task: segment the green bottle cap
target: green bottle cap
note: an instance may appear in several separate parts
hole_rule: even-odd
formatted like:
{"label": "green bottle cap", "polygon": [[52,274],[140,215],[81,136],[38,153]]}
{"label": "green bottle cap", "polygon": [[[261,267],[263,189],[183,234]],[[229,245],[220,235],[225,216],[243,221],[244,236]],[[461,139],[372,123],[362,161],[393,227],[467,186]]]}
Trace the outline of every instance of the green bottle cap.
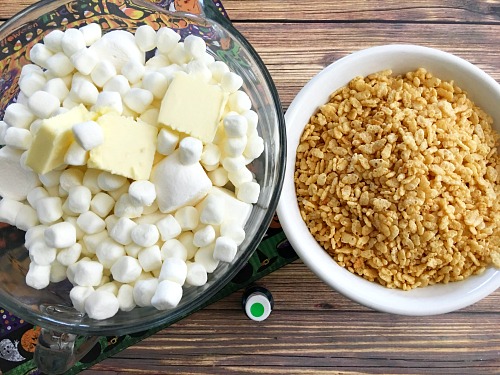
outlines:
{"label": "green bottle cap", "polygon": [[270,315],[273,308],[274,302],[272,295],[268,290],[262,287],[254,286],[247,289],[244,294],[242,301],[245,312],[247,316],[251,319],[255,321],[262,321],[266,319]]}

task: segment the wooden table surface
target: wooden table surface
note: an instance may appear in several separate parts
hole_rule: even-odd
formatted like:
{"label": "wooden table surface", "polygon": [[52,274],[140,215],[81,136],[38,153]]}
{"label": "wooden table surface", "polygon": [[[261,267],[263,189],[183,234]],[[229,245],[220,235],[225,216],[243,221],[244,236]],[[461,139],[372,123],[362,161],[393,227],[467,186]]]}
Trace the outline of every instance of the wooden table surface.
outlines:
{"label": "wooden table surface", "polygon": [[[260,284],[270,289],[275,299],[275,310],[265,322],[257,323],[247,319],[240,307],[241,291],[236,293],[143,341],[92,367],[86,374],[230,374],[500,374],[500,290],[474,305],[456,312],[434,317],[405,317],[376,312],[361,306],[332,291],[315,277],[299,260],[260,280]],[[315,74],[328,64],[356,50],[386,43],[413,43],[441,49],[473,62],[500,82],[500,0],[467,1],[399,0],[378,1],[236,0],[223,0],[223,4],[234,24],[250,41],[266,63],[278,88],[285,110],[301,87]],[[0,19],[5,20],[35,0],[10,1],[1,0]]]}

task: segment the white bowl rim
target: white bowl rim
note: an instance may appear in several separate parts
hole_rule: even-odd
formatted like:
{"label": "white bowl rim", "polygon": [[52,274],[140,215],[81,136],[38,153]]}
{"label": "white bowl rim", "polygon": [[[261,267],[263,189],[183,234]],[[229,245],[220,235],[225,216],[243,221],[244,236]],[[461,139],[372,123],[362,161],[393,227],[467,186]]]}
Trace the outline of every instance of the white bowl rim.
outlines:
{"label": "white bowl rim", "polygon": [[[329,95],[334,89],[330,90],[325,83],[340,69],[348,66],[359,59],[370,59],[385,54],[411,54],[451,64],[480,81],[494,94],[495,100],[500,100],[500,85],[491,77],[479,68],[457,56],[437,49],[409,44],[393,44],[373,47],[355,52],[332,63],[317,74],[302,88],[290,105],[285,116],[287,130],[288,156],[284,184],[277,211],[282,227],[291,245],[303,261],[319,278],[343,295],[361,304],[376,310],[403,315],[420,316],[447,313],[472,305],[493,292],[500,287],[500,271],[490,267],[482,274],[470,277],[465,281],[436,285],[405,291],[386,288],[374,282],[370,282],[338,265],[315,240],[300,216],[293,179],[295,159],[295,152],[302,129],[311,115],[317,110],[318,106],[304,105],[308,100],[310,92],[322,91],[323,100],[315,99],[315,103],[326,103]],[[337,87],[343,86],[358,74],[342,77],[345,82]],[[496,122],[500,121],[500,111],[496,117]],[[374,74],[373,70],[361,75]],[[459,79],[454,79],[460,87]]]}

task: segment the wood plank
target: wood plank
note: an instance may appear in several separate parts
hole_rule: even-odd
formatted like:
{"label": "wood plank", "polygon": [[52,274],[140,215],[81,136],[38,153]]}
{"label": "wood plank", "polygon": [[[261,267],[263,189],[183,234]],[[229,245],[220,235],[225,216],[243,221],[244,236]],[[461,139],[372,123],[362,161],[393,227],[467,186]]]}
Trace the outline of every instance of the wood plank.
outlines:
{"label": "wood plank", "polygon": [[278,88],[284,109],[288,107],[291,101],[306,82],[327,65],[352,52],[369,47],[391,43],[407,43],[436,48],[452,53],[477,65],[499,82],[500,80],[500,59],[497,52],[500,44],[500,25],[470,25],[466,27],[458,25],[429,24],[424,27],[414,24],[356,24],[342,23],[338,24],[324,23],[238,23],[237,28],[250,42],[260,55],[270,72]]}

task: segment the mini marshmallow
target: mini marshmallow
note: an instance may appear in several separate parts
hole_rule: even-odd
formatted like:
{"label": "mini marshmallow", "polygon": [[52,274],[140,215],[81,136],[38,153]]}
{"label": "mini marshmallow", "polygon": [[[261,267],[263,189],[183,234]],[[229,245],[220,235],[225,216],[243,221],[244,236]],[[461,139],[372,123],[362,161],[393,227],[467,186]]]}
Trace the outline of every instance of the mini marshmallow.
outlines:
{"label": "mini marshmallow", "polygon": [[181,72],[185,74],[182,67],[176,64],[169,64],[158,69],[157,72],[163,74],[167,79],[169,83],[170,84],[175,77],[179,72]]}
{"label": "mini marshmallow", "polygon": [[138,257],[139,252],[143,250],[144,248],[141,246],[135,244],[135,243],[132,242],[124,246],[125,250],[127,255],[137,259]]}
{"label": "mini marshmallow", "polygon": [[76,142],[84,149],[88,151],[100,145],[104,142],[104,135],[102,129],[100,125],[94,121],[88,121],[73,125],[72,129]]}
{"label": "mini marshmallow", "polygon": [[95,104],[92,108],[93,111],[100,112],[105,112],[114,111],[121,115],[123,112],[123,105],[121,95],[116,92],[112,92],[104,91],[99,94],[97,100]]}
{"label": "mini marshmallow", "polygon": [[70,75],[75,69],[73,64],[69,58],[63,52],[59,52],[50,57],[47,61],[47,67],[49,70],[51,76],[56,77],[64,77]]}
{"label": "mini marshmallow", "polygon": [[97,286],[100,284],[103,273],[103,266],[100,262],[94,261],[85,261],[81,260],[75,264],[74,272],[74,276],[73,278],[76,285],[85,286]]}
{"label": "mini marshmallow", "polygon": [[114,210],[115,215],[121,218],[136,218],[141,216],[143,212],[143,207],[134,205],[133,201],[131,199],[129,194],[125,193],[120,196],[115,205]]}
{"label": "mini marshmallow", "polygon": [[194,207],[190,206],[182,207],[175,212],[174,216],[183,231],[195,229],[198,225],[199,221],[199,214],[198,210]]}
{"label": "mini marshmallow", "polygon": [[193,60],[187,64],[186,70],[189,74],[190,75],[204,82],[208,82],[210,81],[212,77],[212,73],[204,62],[197,60]]}
{"label": "mini marshmallow", "polygon": [[182,65],[188,62],[190,58],[184,47],[184,43],[183,42],[179,42],[169,51],[167,55],[169,60],[173,63],[175,64]]}
{"label": "mini marshmallow", "polygon": [[237,157],[243,154],[243,153],[246,148],[247,144],[247,139],[246,134],[245,136],[237,138],[227,138],[224,143],[224,154],[230,157]]}
{"label": "mini marshmallow", "polygon": [[98,62],[94,68],[91,73],[91,77],[96,86],[102,87],[113,77],[117,75],[117,72],[115,67],[111,62],[106,60],[103,60]]}
{"label": "mini marshmallow", "polygon": [[195,262],[203,265],[207,272],[207,273],[213,273],[219,264],[219,260],[214,258],[214,254],[215,244],[212,244],[205,247],[199,248],[194,257]]}
{"label": "mini marshmallow", "polygon": [[110,237],[98,245],[96,251],[97,258],[104,268],[110,269],[113,265],[120,257],[125,256],[125,251],[122,245],[114,241]]}
{"label": "mini marshmallow", "polygon": [[212,77],[216,82],[220,82],[225,73],[228,73],[230,70],[226,63],[222,61],[216,61],[208,65],[208,67],[212,73]]}
{"label": "mini marshmallow", "polygon": [[9,126],[5,121],[0,121],[0,145],[5,145],[5,134]]}
{"label": "mini marshmallow", "polygon": [[80,243],[76,243],[71,246],[66,248],[61,249],[57,254],[56,258],[59,263],[65,266],[70,266],[70,265],[75,263],[79,260],[82,250],[82,246]]}
{"label": "mini marshmallow", "polygon": [[42,225],[38,225],[28,229],[25,234],[25,246],[28,250],[35,242],[40,242],[44,243],[44,232],[47,227],[48,226]]}
{"label": "mini marshmallow", "polygon": [[22,150],[28,150],[31,145],[33,138],[29,130],[21,128],[11,127],[6,130],[4,137],[5,145],[12,147]]}
{"label": "mini marshmallow", "polygon": [[[200,210],[200,222],[204,224],[219,225],[223,222],[225,214],[225,203],[222,197],[218,195],[209,193],[205,199],[197,206],[197,209]],[[196,246],[203,247],[198,245]]]}
{"label": "mini marshmallow", "polygon": [[38,217],[35,209],[34,209],[29,205],[23,205],[16,215],[14,225],[18,228],[25,231],[33,227],[38,225],[39,223]]}
{"label": "mini marshmallow", "polygon": [[201,157],[203,149],[203,143],[199,139],[192,137],[185,137],[180,141],[179,146],[179,158],[180,162],[184,165],[191,165],[198,162]]}
{"label": "mini marshmallow", "polygon": [[161,129],[158,136],[157,146],[157,150],[160,154],[165,155],[169,155],[173,153],[176,148],[179,141],[179,135],[170,130],[166,129]]}
{"label": "mini marshmallow", "polygon": [[69,295],[72,302],[74,308],[78,311],[84,313],[85,311],[85,301],[89,295],[93,292],[94,292],[94,288],[90,286],[74,286],[71,290]]}
{"label": "mini marshmallow", "polygon": [[85,303],[85,311],[90,319],[102,320],[110,318],[114,316],[118,312],[119,308],[119,303],[117,297],[113,293],[106,291],[94,291],[86,298]]}
{"label": "mini marshmallow", "polygon": [[28,107],[26,105],[18,103],[12,103],[5,109],[5,113],[3,119],[8,126],[23,129],[28,129],[33,121],[35,120],[35,117]]}
{"label": "mini marshmallow", "polygon": [[64,35],[64,33],[62,30],[54,29],[46,35],[45,35],[43,39],[44,45],[48,48],[53,52],[61,52],[62,50],[61,42]]}
{"label": "mini marshmallow", "polygon": [[162,245],[161,250],[161,258],[164,260],[168,258],[178,258],[184,261],[188,260],[187,259],[188,253],[186,248],[179,240],[175,239],[169,239]]}
{"label": "mini marshmallow", "polygon": [[[47,80],[43,75],[36,73],[29,73],[19,80],[19,87],[21,91],[25,96],[29,97],[38,91],[42,89],[45,84]],[[5,120],[7,123],[9,121]]]}
{"label": "mini marshmallow", "polygon": [[103,192],[99,192],[91,199],[90,204],[90,209],[95,213],[102,218],[105,218],[112,210],[115,204],[114,199],[109,195]]}
{"label": "mini marshmallow", "polygon": [[3,176],[9,176],[9,178],[5,178],[0,179],[0,197],[22,201],[26,199],[27,195],[31,190],[40,185],[40,181],[35,173],[22,167],[20,162],[23,151],[8,146],[0,147],[0,169],[2,172]]}
{"label": "mini marshmallow", "polygon": [[69,90],[65,83],[63,79],[58,77],[59,78],[54,78],[47,81],[45,85],[43,86],[42,90],[56,97],[59,101],[59,106],[63,100],[69,95]]}
{"label": "mini marshmallow", "polygon": [[104,269],[103,271],[103,275],[99,284],[97,287],[98,288],[110,282],[111,280],[110,275],[105,274],[108,273],[109,273],[110,270],[108,269]]}
{"label": "mini marshmallow", "polygon": [[79,29],[71,28],[66,30],[65,30],[64,34],[61,40],[61,46],[64,53],[69,57],[78,51],[85,48],[86,44],[85,39],[82,32]]}
{"label": "mini marshmallow", "polygon": [[85,172],[83,178],[82,184],[88,188],[89,188],[92,193],[92,194],[96,194],[100,192],[102,190],[101,189],[98,184],[98,177],[103,172],[97,169],[88,168]]}
{"label": "mini marshmallow", "polygon": [[39,178],[43,185],[47,188],[53,187],[59,185],[60,178],[62,174],[62,171],[58,170],[54,170],[42,175],[39,175]]}
{"label": "mini marshmallow", "polygon": [[85,79],[75,80],[70,92],[72,99],[85,105],[94,105],[97,101],[98,96],[99,92],[96,86],[91,82]]}
{"label": "mini marshmallow", "polygon": [[214,227],[210,225],[207,225],[199,229],[194,232],[193,244],[198,247],[202,247],[207,246],[213,242],[215,240],[216,234]]}
{"label": "mini marshmallow", "polygon": [[159,110],[158,108],[150,108],[140,115],[139,119],[153,126],[158,126],[158,122]]}
{"label": "mini marshmallow", "polygon": [[68,165],[77,166],[81,166],[86,165],[89,158],[89,153],[84,149],[76,142],[72,142],[65,155],[64,159],[64,163]]}
{"label": "mini marshmallow", "polygon": [[133,293],[135,303],[140,307],[144,307],[151,306],[151,300],[156,291],[159,281],[158,279],[154,278],[139,280],[135,283]]}
{"label": "mini marshmallow", "polygon": [[193,244],[194,234],[192,231],[185,231],[178,236],[177,239],[184,247],[186,250],[186,260],[190,260],[195,257],[195,253],[200,249]]}
{"label": "mini marshmallow", "polygon": [[51,264],[50,275],[49,279],[51,283],[56,283],[61,282],[67,278],[66,273],[67,267],[61,264],[56,260]]}
{"label": "mini marshmallow", "polygon": [[114,295],[116,296],[118,292],[121,283],[115,281],[111,281],[109,282],[103,283],[94,290],[99,291],[105,291],[110,292]]}
{"label": "mini marshmallow", "polygon": [[51,265],[41,265],[34,263],[30,263],[28,271],[26,275],[26,284],[31,287],[38,290],[43,289],[49,285],[50,281],[50,273]]}
{"label": "mini marshmallow", "polygon": [[[78,216],[78,213],[72,211],[69,207],[69,199],[66,199],[63,204],[62,206],[63,214],[63,219],[67,218],[68,217],[74,217]],[[61,198],[64,194],[64,190],[60,189],[59,195]]]}
{"label": "mini marshmallow", "polygon": [[228,105],[231,110],[239,113],[243,113],[246,111],[251,109],[252,105],[252,103],[250,97],[245,92],[241,91],[236,91],[229,95],[228,101]]}
{"label": "mini marshmallow", "polygon": [[238,247],[244,240],[246,235],[244,229],[239,225],[235,224],[231,222],[224,222],[220,227],[220,235],[226,238],[229,238],[235,242]]}
{"label": "mini marshmallow", "polygon": [[110,173],[106,171],[102,171],[98,176],[97,181],[99,188],[105,191],[111,191],[116,190],[123,186],[127,180],[126,177],[121,176]]}
{"label": "mini marshmallow", "polygon": [[227,72],[222,75],[221,80],[221,86],[223,90],[229,93],[234,93],[242,87],[243,83],[243,79],[237,74],[233,72]]}
{"label": "mini marshmallow", "polygon": [[79,227],[77,223],[77,217],[75,216],[71,216],[63,215],[63,221],[67,222],[71,224],[75,227],[76,231],[76,240],[78,241],[82,240],[85,234]]}
{"label": "mini marshmallow", "polygon": [[149,91],[144,89],[138,88],[131,88],[125,95],[123,99],[124,102],[129,108],[138,113],[142,113],[150,106],[154,99],[153,94]]}
{"label": "mini marshmallow", "polygon": [[147,25],[141,25],[136,29],[135,34],[135,39],[136,43],[141,51],[145,52],[150,51],[156,48],[157,37],[156,32],[151,26]]}
{"label": "mini marshmallow", "polygon": [[11,225],[15,225],[16,218],[19,213],[23,207],[23,203],[18,201],[7,198],[3,198],[0,202],[0,221]]}
{"label": "mini marshmallow", "polygon": [[169,85],[168,79],[162,74],[157,72],[153,72],[149,71],[144,74],[142,81],[142,88],[143,88],[151,92],[156,99],[161,99],[164,97]]}
{"label": "mini marshmallow", "polygon": [[105,230],[102,231],[98,233],[84,235],[82,240],[86,250],[92,254],[95,254],[98,246],[103,242],[109,238],[109,233]]}
{"label": "mini marshmallow", "polygon": [[132,236],[131,238],[132,230],[138,225],[130,219],[125,217],[121,217],[111,229],[108,229],[110,237],[119,243],[123,245],[129,245],[132,241]]}
{"label": "mini marshmallow", "polygon": [[152,224],[138,224],[132,229],[131,233],[131,237],[133,242],[140,246],[147,247],[152,246],[158,242],[159,238],[159,232],[156,226]]}
{"label": "mini marshmallow", "polygon": [[219,167],[207,173],[207,174],[211,181],[214,186],[222,187],[226,185],[227,184],[229,180],[227,171],[222,167]]}
{"label": "mini marshmallow", "polygon": [[246,136],[248,128],[248,123],[247,119],[243,116],[235,113],[236,114],[226,115],[224,118],[223,123],[225,132],[227,137],[232,138],[240,138]]}
{"label": "mini marshmallow", "polygon": [[57,249],[52,247],[47,246],[43,238],[40,238],[39,241],[33,242],[29,248],[29,256],[31,261],[37,264],[42,265],[49,265],[56,259],[57,253]]}
{"label": "mini marshmallow", "polygon": [[35,73],[42,74],[44,73],[43,69],[39,66],[31,63],[23,65],[23,66],[21,70],[20,78],[22,78],[26,75],[30,73]]}
{"label": "mini marshmallow", "polygon": [[37,119],[31,123],[29,127],[29,129],[33,136],[35,136],[42,125],[43,124],[43,120],[41,119]]}
{"label": "mini marshmallow", "polygon": [[86,75],[90,75],[93,70],[96,66],[99,61],[98,57],[93,52],[86,48],[80,50],[72,55],[70,58],[70,60],[73,65],[81,74]]}
{"label": "mini marshmallow", "polygon": [[87,211],[79,216],[77,220],[77,223],[81,230],[87,234],[95,234],[100,232],[104,230],[106,226],[106,224],[103,219],[98,216],[98,215],[91,211]]}
{"label": "mini marshmallow", "polygon": [[145,65],[146,69],[150,71],[154,71],[162,68],[169,65],[170,63],[169,57],[163,54],[159,54],[157,51],[156,55],[151,58],[147,61]]}
{"label": "mini marshmallow", "polygon": [[130,186],[128,191],[131,201],[137,205],[146,206],[151,206],[156,198],[156,193],[154,184],[147,180],[139,180],[133,182]]}
{"label": "mini marshmallow", "polygon": [[166,241],[174,238],[178,236],[182,231],[181,227],[177,221],[172,215],[169,214],[162,219],[156,222],[156,225],[161,235],[162,241]]}
{"label": "mini marshmallow", "polygon": [[168,280],[164,280],[159,283],[154,295],[151,300],[152,306],[159,310],[165,310],[175,308],[179,303],[182,297],[183,291],[182,286],[174,282]]}
{"label": "mini marshmallow", "polygon": [[50,226],[45,230],[44,235],[45,242],[47,246],[55,248],[64,248],[72,246],[76,243],[76,230],[74,226],[70,223],[66,222],[60,222],[62,223],[57,223]]}
{"label": "mini marshmallow", "polygon": [[61,172],[59,182],[62,189],[68,192],[72,187],[81,186],[83,182],[84,173],[80,169],[74,168],[69,168]]}
{"label": "mini marshmallow", "polygon": [[[117,75],[113,77],[103,86],[103,91],[110,92],[115,92],[119,93],[122,97],[131,89],[130,84],[127,78],[123,75]],[[125,69],[126,64],[123,68]]]}
{"label": "mini marshmallow", "polygon": [[[62,107],[69,110],[79,105],[80,104],[75,101],[69,96],[65,98],[62,103]],[[71,95],[71,92],[70,93]]]}
{"label": "mini marshmallow", "polygon": [[235,187],[239,187],[242,183],[253,181],[253,175],[251,171],[246,167],[244,167],[234,172],[228,173],[228,177],[231,182]]}
{"label": "mini marshmallow", "polygon": [[159,52],[166,54],[170,52],[178,43],[182,37],[173,30],[169,28],[165,27],[161,27],[157,32],[157,47]]}
{"label": "mini marshmallow", "polygon": [[118,289],[117,297],[121,311],[129,311],[133,310],[136,306],[136,304],[134,300],[133,293],[134,287],[130,285],[126,284],[120,286],[119,291]]}
{"label": "mini marshmallow", "polygon": [[90,207],[92,196],[90,189],[84,186],[75,186],[70,188],[69,192],[68,201],[68,206],[71,211],[82,214],[88,211]]}
{"label": "mini marshmallow", "polygon": [[86,46],[90,46],[102,37],[102,29],[99,23],[91,23],[90,24],[80,27],[79,29],[82,34],[85,41]]}
{"label": "mini marshmallow", "polygon": [[248,138],[247,146],[246,147],[243,153],[243,155],[247,158],[251,160],[253,160],[259,157],[263,152],[265,147],[264,144],[264,140],[259,136],[255,134],[255,135]]}
{"label": "mini marshmallow", "polygon": [[247,182],[241,184],[237,189],[236,194],[237,198],[243,202],[252,204],[257,203],[260,192],[260,185],[255,182],[251,181]]}
{"label": "mini marshmallow", "polygon": [[233,261],[236,255],[237,251],[237,245],[235,241],[227,237],[222,236],[217,238],[215,242],[215,246],[213,254],[214,259],[229,263]]}
{"label": "mini marshmallow", "polygon": [[36,43],[31,49],[29,53],[30,59],[33,63],[38,65],[44,68],[47,68],[47,61],[52,55],[53,57],[53,52],[49,49],[45,45],[41,43]]}
{"label": "mini marshmallow", "polygon": [[182,286],[185,281],[187,273],[187,266],[184,260],[177,258],[173,257],[171,258],[166,258],[163,263],[159,277],[159,281],[169,280],[177,283]]}
{"label": "mini marshmallow", "polygon": [[43,91],[37,91],[30,97],[28,102],[28,106],[32,113],[39,118],[44,119],[49,118],[61,104],[59,99],[55,96],[47,92]]}
{"label": "mini marshmallow", "polygon": [[193,58],[201,58],[206,52],[206,44],[204,40],[200,37],[193,35],[189,35],[185,38],[184,42],[184,46],[187,53]]}
{"label": "mini marshmallow", "polygon": [[63,213],[62,206],[62,201],[60,197],[47,197],[41,198],[36,202],[36,207],[37,215],[39,219],[42,224],[50,224],[58,220],[62,217]]}
{"label": "mini marshmallow", "polygon": [[128,256],[123,256],[115,261],[111,268],[111,272],[113,279],[119,282],[124,283],[129,283],[133,282],[138,279],[142,272],[141,264],[138,260],[132,257]]}
{"label": "mini marshmallow", "polygon": [[197,163],[189,165],[183,165],[179,159],[179,152],[176,151],[159,162],[154,168],[151,175],[151,180],[155,185],[157,196],[157,201],[160,210],[164,213],[170,213],[181,207],[191,204],[195,204],[207,194],[212,184],[201,164]]}
{"label": "mini marshmallow", "polygon": [[124,194],[128,193],[128,191],[130,184],[128,180],[125,180],[125,183],[119,188],[115,190],[107,191],[108,194],[116,201]]}
{"label": "mini marshmallow", "polygon": [[138,260],[142,268],[145,272],[149,272],[158,269],[162,268],[162,254],[159,247],[156,245],[154,246],[146,247],[138,253]]}
{"label": "mini marshmallow", "polygon": [[195,262],[187,262],[187,269],[186,284],[193,286],[201,286],[205,285],[208,279],[207,271],[202,264]]}
{"label": "mini marshmallow", "polygon": [[242,168],[246,165],[243,156],[237,156],[235,157],[227,157],[223,159],[222,160],[222,165],[225,170],[229,173],[234,172]]}

